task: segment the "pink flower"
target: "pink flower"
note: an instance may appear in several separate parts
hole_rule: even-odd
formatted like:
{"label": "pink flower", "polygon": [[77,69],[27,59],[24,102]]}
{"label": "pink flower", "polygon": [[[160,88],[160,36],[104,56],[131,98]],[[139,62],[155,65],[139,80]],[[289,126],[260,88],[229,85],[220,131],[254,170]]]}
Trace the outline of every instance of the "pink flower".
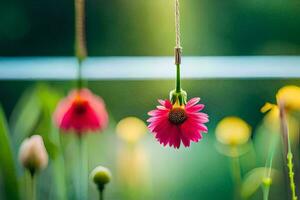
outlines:
{"label": "pink flower", "polygon": [[83,89],[71,91],[69,95],[64,99],[60,102],[54,114],[54,120],[58,127],[64,131],[68,132],[69,131],[73,131],[80,136],[81,135],[89,131],[100,131],[107,127],[108,121],[108,115],[105,106],[104,101],[100,97],[95,95],[88,89],[85,88]]}
{"label": "pink flower", "polygon": [[202,138],[202,132],[208,132],[208,128],[203,124],[208,122],[208,115],[204,113],[199,112],[205,107],[203,104],[197,104],[200,100],[200,98],[193,98],[185,104],[180,105],[177,103],[172,104],[170,100],[158,100],[161,105],[157,106],[157,110],[153,110],[148,113],[151,117],[147,121],[150,123],[148,127],[154,134],[156,138],[159,142],[165,146],[168,144],[170,147],[179,148],[181,143],[182,142],[185,147],[190,147],[190,141],[197,142]]}
{"label": "pink flower", "polygon": [[19,154],[19,160],[22,165],[32,173],[36,173],[35,172],[43,169],[47,166],[48,162],[48,156],[42,137],[39,135],[34,135],[29,138],[25,139],[22,143],[20,147]]}

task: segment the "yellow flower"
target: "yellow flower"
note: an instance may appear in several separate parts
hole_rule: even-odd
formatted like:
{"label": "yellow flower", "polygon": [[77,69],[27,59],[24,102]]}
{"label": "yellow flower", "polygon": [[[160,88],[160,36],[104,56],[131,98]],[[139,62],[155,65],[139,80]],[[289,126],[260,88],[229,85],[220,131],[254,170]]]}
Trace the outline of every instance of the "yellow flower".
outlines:
{"label": "yellow flower", "polygon": [[285,86],[278,90],[276,97],[278,102],[283,102],[286,108],[290,110],[300,110],[300,87],[292,85],[288,85],[290,86]]}
{"label": "yellow flower", "polygon": [[138,118],[134,117],[128,117],[123,119],[117,124],[116,131],[116,132],[120,138],[129,143],[135,143],[139,141],[142,136],[146,134],[147,130],[147,127],[143,121]]}
{"label": "yellow flower", "polygon": [[274,104],[268,103],[267,103],[261,108],[261,112],[263,113],[267,113],[264,118],[264,122],[272,129],[278,131],[280,130],[280,112],[278,106]]}
{"label": "yellow flower", "polygon": [[226,117],[219,122],[216,129],[216,135],[217,139],[220,143],[233,146],[240,145],[247,143],[250,137],[251,133],[251,127],[243,120],[237,117]]}

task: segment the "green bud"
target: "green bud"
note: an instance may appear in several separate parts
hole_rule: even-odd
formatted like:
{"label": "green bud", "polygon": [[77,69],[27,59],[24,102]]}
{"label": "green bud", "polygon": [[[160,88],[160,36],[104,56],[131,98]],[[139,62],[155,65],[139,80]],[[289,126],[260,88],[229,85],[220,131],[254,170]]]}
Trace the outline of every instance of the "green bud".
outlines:
{"label": "green bud", "polygon": [[262,182],[264,186],[270,186],[272,183],[272,179],[270,177],[267,177],[263,178]]}
{"label": "green bud", "polygon": [[109,169],[101,166],[97,166],[91,173],[90,176],[93,181],[98,187],[99,189],[103,190],[104,186],[111,181],[111,177],[112,177],[111,173]]}

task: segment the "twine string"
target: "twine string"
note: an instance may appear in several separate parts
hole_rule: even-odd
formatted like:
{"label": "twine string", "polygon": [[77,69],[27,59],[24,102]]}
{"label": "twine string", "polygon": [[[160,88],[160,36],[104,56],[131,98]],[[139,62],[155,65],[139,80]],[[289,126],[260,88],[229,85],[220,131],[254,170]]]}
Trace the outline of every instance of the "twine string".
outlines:
{"label": "twine string", "polygon": [[180,65],[181,63],[181,54],[182,50],[181,45],[181,41],[180,24],[180,11],[179,0],[175,0],[175,31],[176,35],[175,44],[176,42],[175,51],[175,63],[176,65]]}
{"label": "twine string", "polygon": [[75,54],[77,58],[80,62],[84,60],[86,58],[87,54],[86,46],[85,31],[85,0],[75,0]]}
{"label": "twine string", "polygon": [[75,55],[77,59],[78,63],[77,82],[77,87],[78,89],[82,88],[82,64],[83,60],[85,60],[87,56],[86,42],[85,35],[85,0],[75,0]]}
{"label": "twine string", "polygon": [[176,40],[176,48],[181,48],[181,40],[180,25],[180,9],[179,0],[175,0],[175,24]]}

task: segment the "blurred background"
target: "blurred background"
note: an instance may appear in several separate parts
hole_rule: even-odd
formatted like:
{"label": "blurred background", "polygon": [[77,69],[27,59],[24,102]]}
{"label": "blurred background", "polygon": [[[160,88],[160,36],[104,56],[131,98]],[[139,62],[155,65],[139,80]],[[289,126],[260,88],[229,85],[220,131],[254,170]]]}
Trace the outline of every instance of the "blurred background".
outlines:
{"label": "blurred background", "polygon": [[[251,0],[247,1],[239,0],[220,1],[216,0],[190,0],[181,2],[182,30],[183,46],[185,55],[274,55],[283,54],[294,55],[300,53],[300,29],[299,25],[300,21],[300,3],[295,0],[284,1],[278,0],[261,1],[257,0]],[[87,11],[87,34],[88,48],[90,56],[145,56],[149,55],[153,56],[172,55],[174,44],[174,12],[172,0],[158,0],[146,1],[132,0],[128,1],[114,0],[89,0],[86,7]],[[74,11],[73,1],[62,0],[42,1],[29,0],[25,1],[19,0],[13,0],[7,1],[1,0],[0,15],[0,56],[73,56],[74,26]]]}
{"label": "blurred background", "polygon": [[[105,195],[107,200],[159,200],[234,199],[234,185],[231,175],[231,159],[219,152],[214,130],[217,124],[223,117],[235,115],[241,117],[252,127],[251,146],[247,152],[240,157],[242,177],[245,177],[252,169],[264,166],[268,155],[268,130],[261,128],[264,115],[259,111],[266,101],[275,103],[275,95],[278,89],[287,84],[300,85],[300,79],[244,79],[191,79],[183,81],[183,88],[188,91],[189,97],[200,96],[206,105],[205,112],[210,115],[209,132],[198,144],[192,144],[191,148],[176,150],[160,146],[149,132],[145,131],[145,135],[139,139],[133,147],[117,135],[115,128],[118,122],[125,117],[134,116],[146,121],[147,112],[155,107],[157,98],[168,98],[168,93],[174,86],[173,80],[94,80],[87,83],[90,89],[105,100],[110,116],[110,126],[103,134],[92,134],[87,137],[89,156],[89,171],[100,164],[109,167],[113,174],[112,183],[108,185]],[[274,0],[265,1],[251,0],[247,1],[239,0],[220,1],[216,0],[190,0],[181,2],[182,31],[184,55],[193,56],[300,55],[300,2],[293,0],[288,1]],[[53,126],[51,116],[57,102],[76,84],[72,81],[30,80],[0,80],[0,101],[8,122],[15,164],[21,140],[33,134],[42,134],[51,158],[49,168],[38,178],[38,199],[74,199],[76,182],[78,180],[72,169],[76,167],[76,155],[77,147],[75,138],[69,135],[60,135]],[[89,56],[172,56],[175,43],[173,1],[159,0],[146,1],[134,0],[127,1],[115,0],[87,0],[87,43]],[[74,2],[64,0],[40,1],[30,0],[24,1],[18,0],[0,1],[0,57],[6,57],[35,56],[73,56],[74,48]],[[270,199],[281,200],[289,196],[288,180],[283,176],[286,169],[282,164],[282,155],[278,147],[274,166],[281,177],[272,185]],[[296,180],[299,188],[299,146],[295,145],[296,152]],[[4,175],[0,173],[0,199],[5,199],[4,182]],[[97,191],[93,184],[89,183],[89,199],[97,199]],[[262,193],[259,186],[247,199],[262,199]],[[24,173],[20,165],[16,164],[20,185],[24,185]]]}

